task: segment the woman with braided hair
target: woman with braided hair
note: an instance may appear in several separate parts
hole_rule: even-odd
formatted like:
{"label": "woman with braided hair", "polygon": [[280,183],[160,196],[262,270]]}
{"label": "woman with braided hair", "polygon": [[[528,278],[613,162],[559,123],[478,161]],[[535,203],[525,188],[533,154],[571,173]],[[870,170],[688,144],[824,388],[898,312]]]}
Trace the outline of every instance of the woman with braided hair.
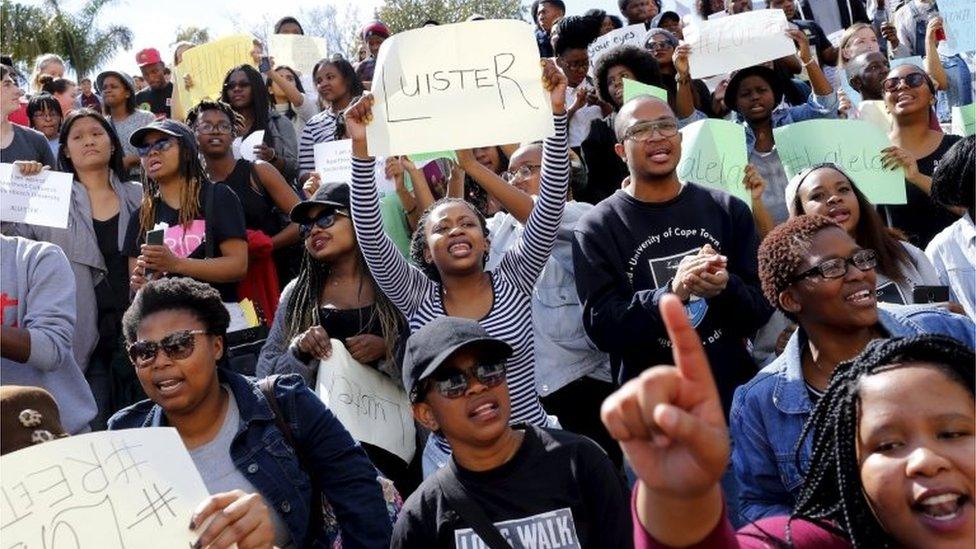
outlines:
{"label": "woman with braided hair", "polygon": [[719,481],[728,462],[729,442],[718,394],[701,342],[676,297],[667,295],[661,302],[661,312],[667,326],[676,366],[655,366],[629,382],[605,401],[601,415],[611,434],[619,441],[639,480],[633,490],[634,540],[637,549],[677,546],[744,548],[786,547],[827,549],[855,547],[971,548],[976,540],[973,496],[976,491],[976,463],[973,350],[958,341],[934,334],[872,341],[861,355],[838,366],[802,433],[813,433],[814,448],[797,508],[789,514],[764,519],[735,533],[725,515]]}
{"label": "woman with braided hair", "polygon": [[[821,398],[838,363],[856,357],[872,339],[934,333],[951,336],[973,347],[976,327],[970,319],[941,310],[889,305],[882,309],[877,306],[877,251],[861,247],[834,219],[817,215],[801,215],[788,220],[770,233],[759,247],[759,276],[765,296],[786,317],[798,325],[781,354],[750,381],[736,390],[729,418],[733,443],[732,464],[741,488],[739,505],[744,519],[754,521],[770,516],[789,515],[803,487],[802,469],[809,463],[810,443],[800,435],[814,404]],[[799,461],[794,459],[796,446],[800,445]]]}

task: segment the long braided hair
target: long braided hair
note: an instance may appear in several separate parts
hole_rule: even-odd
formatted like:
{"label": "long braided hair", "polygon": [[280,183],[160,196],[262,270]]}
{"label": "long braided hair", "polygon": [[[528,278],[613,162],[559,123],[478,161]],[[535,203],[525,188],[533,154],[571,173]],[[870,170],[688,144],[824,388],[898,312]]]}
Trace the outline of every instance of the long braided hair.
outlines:
{"label": "long braided hair", "polygon": [[[445,197],[436,201],[424,211],[418,222],[410,243],[410,259],[416,265],[433,281],[441,283],[440,274],[434,262],[428,262],[424,256],[424,251],[427,247],[426,228],[431,214],[436,208],[446,204],[462,204],[471,210],[476,215],[486,241],[490,236],[485,217],[477,207],[463,199],[454,197]],[[482,259],[482,265],[487,264],[488,258],[487,251]]]}
{"label": "long braided hair", "polygon": [[[196,140],[191,130],[182,123],[173,122],[178,125],[175,129],[180,133],[180,137],[175,138],[179,149],[179,164],[178,173],[183,182],[180,188],[180,204],[178,221],[185,231],[193,221],[201,215],[200,190],[204,182],[210,181],[199,157]],[[144,174],[146,170],[142,170],[142,180],[144,191],[141,203],[139,216],[140,234],[144,234],[154,226],[156,204],[160,199],[158,182]]]}
{"label": "long braided hair", "polygon": [[974,352],[952,338],[939,335],[921,335],[905,338],[873,340],[858,357],[838,365],[825,392],[809,417],[799,438],[796,459],[799,464],[801,444],[812,431],[812,450],[810,464],[793,516],[821,524],[828,521],[840,526],[854,547],[892,547],[899,544],[883,528],[864,492],[857,455],[857,441],[860,400],[860,379],[897,368],[900,363],[919,362],[934,366],[974,394]]}

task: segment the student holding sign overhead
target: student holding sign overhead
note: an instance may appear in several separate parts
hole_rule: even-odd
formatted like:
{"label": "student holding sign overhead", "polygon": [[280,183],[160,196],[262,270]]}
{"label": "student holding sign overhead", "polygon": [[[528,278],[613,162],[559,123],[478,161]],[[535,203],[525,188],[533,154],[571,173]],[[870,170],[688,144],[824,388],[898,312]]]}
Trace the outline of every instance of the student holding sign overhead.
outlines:
{"label": "student holding sign overhead", "polygon": [[[439,200],[426,211],[418,224],[411,247],[413,265],[404,258],[383,231],[376,188],[374,184],[374,160],[367,158],[366,127],[372,116],[372,97],[364,96],[346,113],[346,127],[353,141],[352,211],[357,237],[371,271],[380,288],[405,315],[414,331],[439,316],[458,316],[476,319],[495,337],[505,340],[516,350],[507,361],[513,404],[512,422],[526,422],[539,426],[549,425],[549,420],[538,399],[535,382],[530,299],[534,284],[554,245],[568,190],[570,168],[565,109],[566,78],[552,60],[544,60],[542,78],[554,114],[555,136],[545,140],[541,168],[540,197],[528,219],[520,242],[507,253],[497,269],[488,272],[484,268],[489,242],[484,218],[466,201],[450,198]],[[450,449],[446,441],[435,433],[424,452],[424,469],[427,475],[448,462]]]}

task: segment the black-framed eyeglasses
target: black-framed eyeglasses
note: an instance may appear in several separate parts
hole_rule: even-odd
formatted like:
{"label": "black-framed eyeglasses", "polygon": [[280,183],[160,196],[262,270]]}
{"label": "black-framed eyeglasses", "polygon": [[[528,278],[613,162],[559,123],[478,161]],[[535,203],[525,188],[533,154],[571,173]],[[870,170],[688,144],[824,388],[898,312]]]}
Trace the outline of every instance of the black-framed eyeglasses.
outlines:
{"label": "black-framed eyeglasses", "polygon": [[673,46],[667,41],[650,41],[646,43],[646,48],[651,51],[662,50],[673,49]]}
{"label": "black-framed eyeglasses", "polygon": [[664,138],[674,137],[678,132],[678,123],[676,118],[666,118],[661,120],[643,121],[639,122],[628,128],[625,132],[622,141],[629,139],[639,143],[647,142],[653,139],[655,132]]}
{"label": "black-framed eyeglasses", "polygon": [[301,223],[299,227],[301,238],[307,238],[310,234],[315,226],[323,229],[327,229],[334,225],[339,215],[348,216],[348,213],[341,210],[335,210],[322,213],[307,223]]}
{"label": "black-framed eyeglasses", "polygon": [[542,168],[540,164],[525,164],[514,170],[509,170],[502,173],[501,176],[505,181],[512,181],[518,177],[524,178],[528,177]]}
{"label": "black-framed eyeglasses", "polygon": [[151,144],[137,147],[137,151],[140,157],[147,157],[154,151],[163,152],[169,150],[172,146],[176,144],[176,139],[171,137],[167,138],[161,139]]}
{"label": "black-framed eyeglasses", "polygon": [[824,261],[812,268],[793,276],[791,281],[795,282],[813,276],[819,276],[825,279],[833,279],[840,278],[846,275],[848,270],[848,266],[852,265],[861,271],[866,271],[873,270],[877,265],[877,253],[873,250],[867,249],[863,249],[856,252],[849,258],[837,258]]}
{"label": "black-framed eyeglasses", "polygon": [[924,74],[917,72],[913,72],[902,77],[895,76],[887,78],[882,82],[883,90],[887,92],[892,92],[898,89],[898,88],[903,81],[908,88],[916,88],[921,86],[926,82],[926,77]]}
{"label": "black-framed eyeglasses", "polygon": [[174,360],[186,359],[193,354],[195,347],[195,336],[209,333],[204,330],[181,330],[170,334],[158,341],[141,340],[134,343],[127,348],[128,355],[133,365],[137,368],[146,368],[154,363],[160,349],[170,358]]}
{"label": "black-framed eyeglasses", "polygon": [[195,125],[195,129],[198,133],[205,134],[227,134],[232,133],[233,127],[230,123],[224,122],[216,124],[211,124],[206,122],[202,122]]}
{"label": "black-framed eyeglasses", "polygon": [[251,84],[249,80],[232,80],[226,82],[223,87],[226,90],[237,88],[250,88]]}
{"label": "black-framed eyeglasses", "polygon": [[431,386],[445,398],[454,399],[461,397],[469,390],[471,378],[489,388],[497,387],[506,379],[506,363],[492,363],[490,364],[480,364],[469,370],[464,371],[448,368],[441,369],[434,373],[431,379]]}

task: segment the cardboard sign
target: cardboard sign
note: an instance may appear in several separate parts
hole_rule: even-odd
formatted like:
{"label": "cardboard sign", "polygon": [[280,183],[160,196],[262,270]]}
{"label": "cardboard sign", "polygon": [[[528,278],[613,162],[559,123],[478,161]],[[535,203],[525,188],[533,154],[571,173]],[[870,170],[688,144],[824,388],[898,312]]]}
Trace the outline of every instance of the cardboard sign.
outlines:
{"label": "cardboard sign", "polygon": [[724,190],[742,200],[751,208],[751,194],[743,184],[748,155],[746,144],[745,130],[742,125],[718,119],[708,119],[695,122],[681,129],[682,136],[682,154],[677,170],[679,179],[684,182],[691,182]]}
{"label": "cardboard sign", "polygon": [[104,549],[189,547],[198,537],[188,528],[193,511],[209,494],[175,428],[145,428],[91,433],[45,442],[3,456],[0,460],[3,476],[0,482],[0,533],[5,547]]}
{"label": "cardboard sign", "polygon": [[976,109],[974,104],[968,104],[968,105],[953,107],[951,113],[951,130],[953,134],[964,136],[974,135],[976,131]]}
{"label": "cardboard sign", "polygon": [[538,140],[552,135],[554,131],[549,95],[542,86],[539,55],[531,25],[515,20],[489,20],[428,27],[397,33],[382,43],[371,88],[374,95],[373,120],[367,127],[369,154],[373,156],[387,156]]}
{"label": "cardboard sign", "polygon": [[320,361],[317,377],[316,393],[356,440],[378,446],[398,456],[406,462],[410,462],[416,450],[415,433],[411,405],[405,391],[388,377],[371,367],[362,364],[353,359],[340,340],[332,339],[332,354],[329,359]]}
{"label": "cardboard sign", "polygon": [[617,29],[599,37],[590,44],[587,49],[589,61],[589,75],[595,75],[595,68],[598,61],[604,54],[615,47],[623,45],[633,45],[639,47],[643,47],[647,32],[643,24],[636,24]]}
{"label": "cardboard sign", "polygon": [[962,53],[976,51],[976,4],[971,0],[938,0],[938,8],[939,14],[942,18],[946,37],[945,47],[952,53]]}
{"label": "cardboard sign", "polygon": [[767,9],[746,12],[717,19],[699,22],[684,29],[685,41],[693,47],[689,59],[690,77],[701,78],[729,72],[775,59],[795,54],[796,48],[793,41],[786,33],[788,23],[782,10]]}
{"label": "cardboard sign", "polygon": [[0,221],[36,225],[66,229],[68,224],[68,217],[72,194],[73,176],[69,173],[46,170],[34,176],[23,176],[14,164],[2,163],[0,167]]}
{"label": "cardboard sign", "polygon": [[182,62],[173,69],[173,85],[183,85],[183,77],[188,74],[192,77],[193,86],[180,92],[180,99],[184,107],[188,110],[204,99],[220,99],[224,79],[229,69],[242,64],[254,64],[250,53],[254,47],[253,38],[247,35],[234,35],[194,47],[183,54]]}
{"label": "cardboard sign", "polygon": [[626,103],[635,97],[642,95],[649,95],[660,99],[665,102],[668,102],[667,90],[659,87],[624,78],[623,81],[623,102]]}
{"label": "cardboard sign", "polygon": [[[352,178],[352,140],[346,139],[321,143],[314,145],[315,170],[320,176],[322,183],[338,183],[351,184]],[[381,196],[395,191],[395,182],[390,178],[386,177],[385,168],[385,159],[377,156],[375,163],[374,181]]]}
{"label": "cardboard sign", "polygon": [[273,34],[268,37],[268,46],[270,53],[274,58],[276,66],[284,65],[292,68],[303,74],[309,75],[317,62],[328,56],[327,41],[323,38],[302,35],[280,34]]}

